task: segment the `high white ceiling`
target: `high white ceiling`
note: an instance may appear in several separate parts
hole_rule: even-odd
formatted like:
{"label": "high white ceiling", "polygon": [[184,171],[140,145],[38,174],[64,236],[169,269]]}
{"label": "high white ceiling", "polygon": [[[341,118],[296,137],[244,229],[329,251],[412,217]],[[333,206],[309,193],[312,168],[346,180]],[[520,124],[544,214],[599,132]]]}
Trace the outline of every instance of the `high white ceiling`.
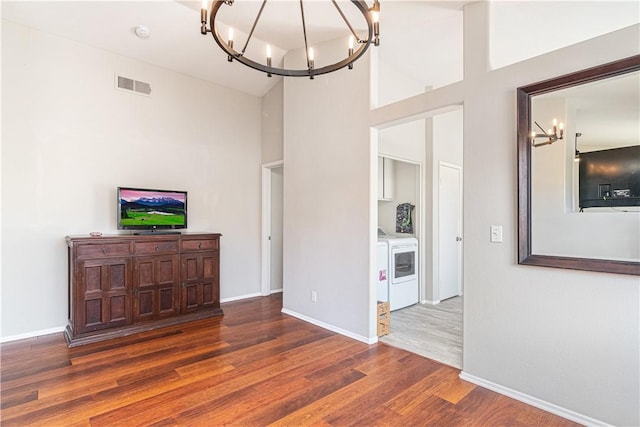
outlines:
{"label": "high white ceiling", "polygon": [[[272,78],[236,62],[228,63],[224,53],[210,35],[200,35],[200,1],[45,1],[39,2],[2,0],[2,18],[46,32],[232,88],[252,95],[263,96],[280,78],[276,76]],[[414,54],[430,43],[436,47],[443,37],[434,37],[427,32],[428,27],[442,33],[444,24],[450,16],[461,16],[461,7],[469,1],[421,1],[381,0],[381,39],[384,49],[380,49],[380,60],[391,63],[399,70],[425,80],[425,84],[436,86],[438,77],[419,70],[433,69],[433,64],[425,63],[431,55]],[[274,62],[287,50],[302,47],[299,1],[272,0],[266,7],[249,49],[263,50],[266,43],[260,39],[267,39],[274,47]],[[317,0],[305,0],[305,16],[307,20],[309,39],[318,42],[335,38],[337,29],[342,27],[334,9]],[[225,12],[219,16],[222,22],[241,28],[243,18],[252,21],[262,1],[248,0],[236,0],[233,6],[233,16]],[[339,0],[339,4],[349,17],[354,16],[354,26],[358,26],[358,13],[349,1]],[[136,36],[134,28],[140,24],[150,28],[150,37],[143,39]],[[448,46],[441,46],[445,56]]]}

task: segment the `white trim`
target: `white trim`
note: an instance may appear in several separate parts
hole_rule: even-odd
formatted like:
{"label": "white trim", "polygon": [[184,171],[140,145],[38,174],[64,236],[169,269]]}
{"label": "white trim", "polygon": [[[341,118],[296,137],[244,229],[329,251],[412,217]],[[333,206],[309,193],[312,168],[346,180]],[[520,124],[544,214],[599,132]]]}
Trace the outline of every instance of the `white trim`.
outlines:
{"label": "white trim", "polygon": [[283,160],[267,163],[262,165],[262,184],[261,241],[261,296],[267,296],[271,294],[270,288],[271,272],[271,261],[270,240],[269,242],[271,223],[271,177],[272,169],[285,166]]}
{"label": "white trim", "polygon": [[270,292],[270,294],[281,293],[283,292],[283,288],[279,288],[281,289],[272,289]]}
{"label": "white trim", "polygon": [[422,304],[426,304],[435,305],[440,304],[441,300],[424,300],[423,299]]}
{"label": "white trim", "polygon": [[295,317],[299,319],[323,328],[331,331],[348,337],[367,344],[374,344],[378,342],[378,337],[368,338],[364,336],[352,333],[352,332],[343,329],[312,318],[302,314],[283,308],[282,313]]}
{"label": "white trim", "polygon": [[65,330],[66,326],[67,325],[63,326],[52,328],[36,331],[16,335],[5,337],[0,337],[0,343],[2,343],[19,340],[25,339],[62,332]]}
{"label": "white trim", "polygon": [[229,302],[246,299],[250,298],[259,297],[263,296],[262,293],[258,292],[256,293],[255,293],[243,295],[221,299],[220,302],[223,303]]}
{"label": "white trim", "polygon": [[548,412],[583,425],[592,426],[611,426],[604,422],[570,410],[540,399],[495,383],[467,373],[463,371],[460,373],[459,377],[464,380],[488,389],[498,393],[512,398]]}

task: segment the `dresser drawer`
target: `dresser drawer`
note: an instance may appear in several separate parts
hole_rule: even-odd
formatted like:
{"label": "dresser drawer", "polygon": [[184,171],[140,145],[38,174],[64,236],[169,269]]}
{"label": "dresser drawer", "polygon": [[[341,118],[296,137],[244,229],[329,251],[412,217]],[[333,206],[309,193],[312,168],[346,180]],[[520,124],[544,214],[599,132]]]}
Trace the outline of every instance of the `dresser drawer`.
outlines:
{"label": "dresser drawer", "polygon": [[218,239],[195,239],[191,240],[183,239],[182,242],[182,252],[204,251],[211,250],[218,250]]}
{"label": "dresser drawer", "polygon": [[161,241],[139,242],[135,242],[135,255],[161,254],[169,254],[178,253],[179,245],[177,240],[171,240],[169,241]]}
{"label": "dresser drawer", "polygon": [[77,257],[86,259],[91,258],[100,258],[113,257],[126,256],[130,255],[130,246],[128,242],[122,242],[120,243],[88,244],[79,244],[77,247]]}

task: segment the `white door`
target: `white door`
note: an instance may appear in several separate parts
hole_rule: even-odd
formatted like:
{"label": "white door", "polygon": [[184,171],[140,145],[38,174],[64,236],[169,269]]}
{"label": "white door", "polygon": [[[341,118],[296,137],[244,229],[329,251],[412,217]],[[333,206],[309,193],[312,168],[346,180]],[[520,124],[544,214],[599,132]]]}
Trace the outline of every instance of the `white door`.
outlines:
{"label": "white door", "polygon": [[439,212],[438,216],[439,252],[439,279],[438,283],[439,293],[438,299],[441,301],[462,294],[462,215],[462,169],[457,166],[440,163],[439,168]]}
{"label": "white door", "polygon": [[283,248],[282,244],[283,240],[282,236],[283,222],[283,167],[280,167],[271,169],[271,213],[270,236],[270,292],[282,291],[283,287]]}
{"label": "white door", "polygon": [[282,161],[262,165],[262,178],[261,243],[261,295],[266,296],[283,289],[283,239],[282,235],[283,225],[283,174],[284,170]]}

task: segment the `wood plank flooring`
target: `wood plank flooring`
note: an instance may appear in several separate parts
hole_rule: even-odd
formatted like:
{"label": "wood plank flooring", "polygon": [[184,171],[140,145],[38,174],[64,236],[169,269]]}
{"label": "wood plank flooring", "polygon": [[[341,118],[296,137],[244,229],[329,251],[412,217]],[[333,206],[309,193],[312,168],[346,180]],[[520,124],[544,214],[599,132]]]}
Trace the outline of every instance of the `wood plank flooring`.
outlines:
{"label": "wood plank flooring", "polygon": [[390,321],[390,334],[379,338],[382,342],[423,356],[443,363],[456,368],[462,369],[462,359],[463,297],[459,296],[442,301],[438,305],[418,304],[391,312]]}
{"label": "wood plank flooring", "polygon": [[223,304],[224,318],[207,319],[101,343],[68,349],[61,333],[1,344],[1,422],[3,426],[210,426],[227,425],[250,426],[377,426],[413,426],[526,425],[570,426],[574,423],[461,380],[458,370],[429,359],[384,344],[368,345],[336,334],[281,313],[281,293],[273,296]]}

